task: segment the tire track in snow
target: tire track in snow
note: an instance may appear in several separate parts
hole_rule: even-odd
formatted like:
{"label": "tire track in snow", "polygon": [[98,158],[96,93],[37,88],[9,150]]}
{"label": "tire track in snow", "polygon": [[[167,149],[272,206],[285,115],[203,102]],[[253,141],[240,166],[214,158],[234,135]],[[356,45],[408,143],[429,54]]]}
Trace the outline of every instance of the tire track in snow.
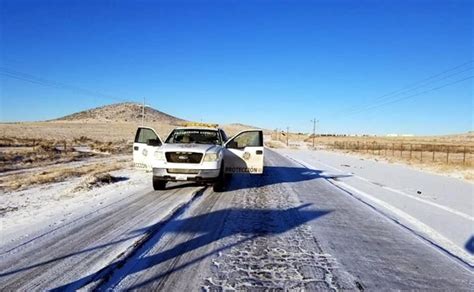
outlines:
{"label": "tire track in snow", "polygon": [[[289,184],[285,183],[278,183],[278,176],[292,175],[282,170],[267,172],[263,177],[247,177],[238,183],[241,189],[243,184],[256,186],[245,190],[240,194],[235,196],[232,204],[235,208],[263,210],[250,216],[245,212],[245,217],[230,213],[225,228],[236,235],[225,239],[222,245],[227,246],[234,246],[230,249],[220,252],[213,260],[212,275],[203,282],[202,288],[207,291],[246,290],[256,289],[285,291],[300,290],[318,290],[361,289],[352,281],[342,280],[343,275],[352,280],[351,276],[342,271],[333,257],[322,250],[309,225],[299,218],[300,203]],[[267,156],[268,162],[272,165],[277,165],[279,156],[272,153]],[[242,225],[246,225],[249,230],[242,234]],[[295,210],[288,212],[280,212],[284,210]],[[249,233],[255,236],[249,239]],[[237,241],[241,244],[234,245]]]}
{"label": "tire track in snow", "polygon": [[164,227],[182,214],[192,205],[194,201],[204,193],[207,187],[203,187],[195,191],[190,201],[178,206],[158,224],[151,227],[143,237],[138,240],[127,250],[118,256],[113,264],[100,271],[98,277],[97,277],[84,285],[85,286],[92,282],[99,281],[94,287],[87,287],[90,289],[100,291],[109,290],[110,285],[109,281],[110,279],[124,277],[119,274],[124,270],[127,270],[128,261],[133,261],[134,257],[143,253],[149,241],[159,234]]}

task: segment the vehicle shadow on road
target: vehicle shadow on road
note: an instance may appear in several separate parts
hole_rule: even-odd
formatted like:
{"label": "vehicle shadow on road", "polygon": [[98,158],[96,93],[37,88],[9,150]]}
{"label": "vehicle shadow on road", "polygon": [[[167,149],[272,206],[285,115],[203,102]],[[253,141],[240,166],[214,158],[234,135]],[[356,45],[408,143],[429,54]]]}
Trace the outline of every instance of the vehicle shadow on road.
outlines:
{"label": "vehicle shadow on road", "polygon": [[[53,289],[53,291],[75,290],[88,283],[93,282],[105,276],[108,280],[99,287],[100,290],[112,288],[122,280],[128,276],[148,270],[154,269],[151,276],[124,289],[148,288],[165,279],[171,275],[210,256],[259,237],[281,234],[297,227],[309,221],[314,220],[331,212],[330,210],[308,210],[309,204],[296,207],[284,209],[248,209],[232,208],[222,209],[186,218],[171,220],[131,255],[125,259],[120,260],[97,272],[62,286]],[[159,243],[160,239],[169,234],[178,239],[164,247],[164,250],[153,250]],[[233,236],[230,243],[211,245],[215,242]],[[104,270],[113,271],[105,275]],[[155,226],[151,226],[147,228],[153,230]],[[194,238],[188,234],[195,234]],[[203,246],[208,248],[202,250]],[[194,253],[197,249],[201,250]]]}
{"label": "vehicle shadow on road", "polygon": [[250,174],[233,174],[231,179],[228,183],[227,190],[232,191],[251,188],[261,187],[283,183],[294,183],[308,181],[318,179],[336,179],[353,176],[349,174],[329,174],[320,170],[311,169],[303,167],[270,166],[265,166],[264,173],[260,175]]}
{"label": "vehicle shadow on road", "polygon": [[[178,218],[171,219],[166,222],[159,222],[152,226],[133,231],[130,237],[77,251],[26,267],[0,274],[0,277],[22,272],[35,268],[47,267],[51,264],[79,254],[93,253],[112,245],[118,244],[123,241],[139,237],[150,230],[159,230],[158,234],[153,234],[149,240],[133,254],[125,259],[119,260],[96,272],[56,288],[54,290],[75,290],[89,283],[97,281],[106,276],[111,279],[102,287],[112,287],[119,281],[127,276],[155,267],[157,270],[152,278],[137,284],[133,288],[145,287],[161,280],[185,268],[220,252],[262,236],[277,235],[295,228],[307,222],[328,214],[332,210],[315,210],[307,205],[302,205],[297,207],[282,209],[248,209],[230,208],[213,211],[182,219]],[[291,167],[267,166],[264,174],[259,176],[243,174],[234,176],[229,185],[229,192],[237,190],[258,188],[276,184],[307,181],[317,179],[335,178],[320,171],[301,167]],[[162,237],[170,233],[174,236],[180,236],[188,234],[196,234],[196,236],[182,241],[158,251],[150,255],[144,255],[152,248],[157,245]],[[209,246],[215,242],[237,235],[240,240],[213,248]],[[207,251],[193,257],[182,258],[181,257],[203,247],[207,247]],[[169,261],[176,258],[180,258],[177,265],[170,266]],[[236,196],[243,195],[237,191]],[[224,193],[215,195],[229,195]],[[184,187],[180,185],[175,187]]]}
{"label": "vehicle shadow on road", "polygon": [[472,256],[474,253],[474,235],[466,242],[465,247],[465,248]]}

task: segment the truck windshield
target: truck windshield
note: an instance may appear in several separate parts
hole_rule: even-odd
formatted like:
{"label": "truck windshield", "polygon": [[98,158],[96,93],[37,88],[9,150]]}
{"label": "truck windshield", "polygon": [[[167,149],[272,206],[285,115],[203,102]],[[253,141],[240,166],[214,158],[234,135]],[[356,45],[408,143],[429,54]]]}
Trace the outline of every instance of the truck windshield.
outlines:
{"label": "truck windshield", "polygon": [[206,130],[184,129],[175,130],[167,137],[166,143],[175,144],[179,143],[182,144],[210,144],[219,145],[221,144],[221,140],[220,136],[217,131],[213,130]]}

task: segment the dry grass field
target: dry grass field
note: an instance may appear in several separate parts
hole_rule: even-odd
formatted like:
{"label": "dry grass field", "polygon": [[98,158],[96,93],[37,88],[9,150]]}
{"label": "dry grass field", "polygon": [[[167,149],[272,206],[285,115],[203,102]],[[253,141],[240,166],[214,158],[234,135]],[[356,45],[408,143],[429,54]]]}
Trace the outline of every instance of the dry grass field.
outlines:
{"label": "dry grass field", "polygon": [[[8,191],[15,190],[20,190],[29,186],[63,181],[71,177],[86,176],[90,174],[101,177],[106,177],[106,173],[127,165],[116,161],[116,157],[127,157],[131,161],[132,146],[136,130],[142,123],[142,109],[139,104],[127,103],[120,103],[101,107],[76,113],[52,121],[5,123],[0,123],[0,189]],[[173,128],[185,125],[187,121],[147,107],[145,111],[144,125],[155,129],[163,140]],[[253,127],[241,124],[220,125],[230,137],[242,130]]]}
{"label": "dry grass field", "polygon": [[[128,142],[132,142],[135,136],[136,129],[142,124],[139,122],[104,122],[82,121],[52,121],[48,122],[29,122],[0,124],[0,128],[1,138],[44,139],[48,140],[61,141],[65,140],[70,141],[84,137],[103,142],[118,142],[123,141]],[[154,128],[163,140],[169,134],[172,129],[181,125],[166,124],[157,122],[146,122],[146,126]],[[230,124],[221,126],[229,136],[231,136],[242,130],[247,129],[252,127],[239,124]]]}
{"label": "dry grass field", "polygon": [[[381,136],[318,136],[314,138],[315,144],[315,148],[342,152],[363,157],[386,161],[392,163],[400,163],[412,166],[416,168],[442,174],[450,175],[456,177],[463,178],[469,181],[474,181],[474,133],[470,132],[466,134],[438,136],[385,137]],[[303,134],[290,133],[288,139],[290,147],[295,144],[310,148],[312,147],[313,138]],[[286,147],[286,143],[287,139],[286,135],[278,134],[273,133],[272,138],[277,143],[267,144],[272,147]]]}
{"label": "dry grass field", "polygon": [[[64,164],[54,165],[39,171],[27,172],[22,172],[15,174],[0,177],[0,190],[6,191],[21,190],[32,186],[45,184],[55,182],[60,182],[68,179],[72,177],[87,177],[85,183],[90,184],[108,179],[111,180],[115,179],[108,172],[124,168],[130,164],[127,160],[119,161],[115,161],[111,162],[102,162],[86,164],[85,165],[69,166]],[[87,187],[81,185],[81,187]]]}
{"label": "dry grass field", "polygon": [[[131,160],[132,143],[139,123],[110,122],[49,121],[51,122],[18,123],[0,124],[0,174],[0,189],[7,191],[22,189],[30,186],[55,182],[63,181],[69,178],[93,174],[103,173],[117,169],[125,164],[117,164],[113,158],[108,162],[103,161],[92,166],[68,166],[69,163],[78,162],[84,162],[117,154],[129,155]],[[158,131],[163,140],[176,125],[162,124],[156,122],[145,124]],[[243,125],[228,125],[223,127],[230,136],[247,127]],[[37,171],[21,172],[29,169],[37,169]],[[77,150],[84,147],[86,151]]]}
{"label": "dry grass field", "polygon": [[[120,155],[125,155],[130,161],[132,145],[136,130],[141,125],[142,111],[141,105],[130,103],[121,103],[88,110],[50,121],[34,122],[0,123],[0,188],[7,190],[21,189],[28,186],[64,180],[72,176],[82,176],[88,174],[102,174],[122,167],[126,164],[116,162],[115,158]],[[469,180],[474,180],[473,164],[474,132],[461,135],[419,137],[333,136],[315,136],[315,144],[317,148],[339,151],[394,162],[399,162],[444,174],[455,173]],[[151,108],[145,108],[145,125],[154,128],[163,140],[172,129],[188,122]],[[264,130],[267,147],[274,148],[286,147],[287,138],[291,148],[306,147],[311,148],[313,139],[307,135],[290,133],[288,137],[284,134]],[[241,124],[220,125],[229,136],[253,127]]]}

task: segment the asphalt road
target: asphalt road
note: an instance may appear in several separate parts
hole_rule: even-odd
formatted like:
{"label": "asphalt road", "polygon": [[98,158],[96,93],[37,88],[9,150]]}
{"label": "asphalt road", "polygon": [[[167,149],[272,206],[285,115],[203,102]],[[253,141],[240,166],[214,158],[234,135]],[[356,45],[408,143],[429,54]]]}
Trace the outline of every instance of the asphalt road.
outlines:
{"label": "asphalt road", "polygon": [[226,193],[213,193],[211,189],[193,185],[171,185],[170,189],[163,191],[146,190],[101,210],[87,215],[21,245],[0,252],[0,288],[5,291],[12,290],[78,289],[91,290],[160,289],[168,291],[182,291],[266,288],[304,290],[377,290],[396,289],[449,290],[474,290],[473,271],[406,229],[333,185],[316,170],[307,169],[269,150],[266,153],[266,170],[263,176],[235,175]]}

